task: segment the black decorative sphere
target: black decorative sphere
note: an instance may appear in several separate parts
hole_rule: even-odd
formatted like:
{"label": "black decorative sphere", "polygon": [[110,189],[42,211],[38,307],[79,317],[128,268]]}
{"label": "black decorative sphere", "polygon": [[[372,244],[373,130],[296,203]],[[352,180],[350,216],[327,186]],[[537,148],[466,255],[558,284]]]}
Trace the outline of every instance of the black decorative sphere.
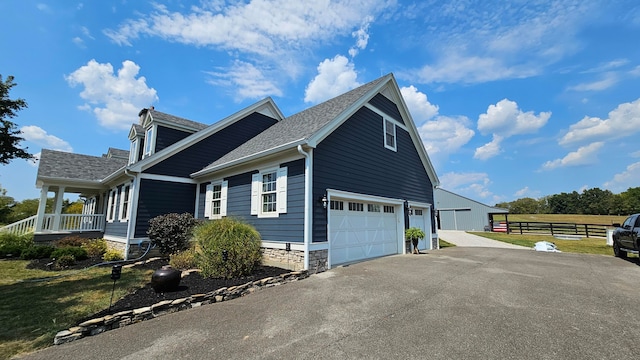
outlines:
{"label": "black decorative sphere", "polygon": [[161,269],[156,270],[152,275],[151,282],[152,287],[156,293],[160,293],[174,291],[178,290],[181,278],[181,271],[175,269],[168,265],[164,265]]}

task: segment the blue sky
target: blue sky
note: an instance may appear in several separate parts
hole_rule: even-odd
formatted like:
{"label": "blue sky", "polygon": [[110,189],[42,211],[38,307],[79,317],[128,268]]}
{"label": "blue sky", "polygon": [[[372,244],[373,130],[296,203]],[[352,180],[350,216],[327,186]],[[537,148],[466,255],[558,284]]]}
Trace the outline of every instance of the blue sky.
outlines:
{"label": "blue sky", "polygon": [[[0,49],[0,75],[13,75],[18,84],[9,95],[26,99],[30,106],[15,119],[32,154],[46,148],[100,156],[110,147],[129,149],[127,134],[140,109],[152,105],[160,111],[208,124],[213,123],[269,95],[287,116],[393,71],[444,188],[491,205],[499,202],[597,187],[618,193],[640,185],[640,51],[640,4],[636,1],[404,1],[350,0],[301,2],[284,0],[238,1],[92,1],[88,2],[8,0],[0,2]],[[17,200],[40,197],[35,185],[37,165],[22,160],[0,167],[0,184]]]}

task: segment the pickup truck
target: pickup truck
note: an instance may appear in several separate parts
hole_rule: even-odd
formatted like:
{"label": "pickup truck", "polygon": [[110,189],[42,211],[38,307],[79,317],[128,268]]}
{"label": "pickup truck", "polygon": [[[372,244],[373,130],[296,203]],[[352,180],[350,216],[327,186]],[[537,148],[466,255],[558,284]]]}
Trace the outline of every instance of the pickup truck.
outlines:
{"label": "pickup truck", "polygon": [[639,254],[640,246],[640,214],[634,214],[627,218],[622,225],[618,224],[613,224],[616,228],[613,233],[613,246],[615,257],[626,258],[627,253]]}

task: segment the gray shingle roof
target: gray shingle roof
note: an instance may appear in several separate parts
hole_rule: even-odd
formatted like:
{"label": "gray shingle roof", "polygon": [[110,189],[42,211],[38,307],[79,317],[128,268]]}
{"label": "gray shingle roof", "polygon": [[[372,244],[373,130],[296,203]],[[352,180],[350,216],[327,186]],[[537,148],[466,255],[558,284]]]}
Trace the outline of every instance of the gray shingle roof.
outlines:
{"label": "gray shingle roof", "polygon": [[171,123],[182,126],[188,128],[194,129],[198,131],[210,126],[205,124],[178,117],[173,115],[161,112],[154,109],[155,110],[150,110],[152,116],[154,120],[162,122],[166,122]]}
{"label": "gray shingle roof", "polygon": [[108,150],[107,154],[103,155],[104,157],[113,158],[128,159],[129,157],[129,151],[110,147]]}
{"label": "gray shingle roof", "polygon": [[373,88],[389,78],[384,76],[336,97],[295,114],[280,121],[240,146],[206,167],[204,170],[249,156],[293,142],[307,139],[327,125]]}
{"label": "gray shingle roof", "polygon": [[93,181],[100,181],[125,166],[127,163],[127,158],[111,158],[94,156],[43,149],[41,154],[37,177],[41,177]]}

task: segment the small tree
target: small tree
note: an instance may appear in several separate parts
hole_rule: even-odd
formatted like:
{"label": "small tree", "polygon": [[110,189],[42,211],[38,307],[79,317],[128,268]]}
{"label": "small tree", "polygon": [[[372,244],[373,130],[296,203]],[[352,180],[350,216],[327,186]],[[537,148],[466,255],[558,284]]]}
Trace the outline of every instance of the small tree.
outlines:
{"label": "small tree", "polygon": [[405,231],[405,236],[407,240],[412,242],[413,248],[413,253],[416,253],[415,254],[419,253],[418,246],[419,240],[425,237],[426,236],[424,232],[424,231],[419,228],[415,227],[411,227]]}
{"label": "small tree", "polygon": [[190,213],[176,214],[178,213],[171,213],[152,218],[149,222],[149,228],[147,232],[152,243],[159,248],[160,253],[167,255],[175,254],[188,249],[192,231],[197,222]]}
{"label": "small tree", "polygon": [[33,159],[32,155],[26,152],[26,150],[19,147],[20,142],[25,139],[19,136],[22,133],[16,129],[17,125],[8,120],[15,117],[20,110],[27,107],[26,101],[20,98],[13,100],[9,98],[9,92],[15,85],[13,76],[8,76],[5,82],[2,79],[2,75],[0,75],[0,163],[7,164],[14,158]]}

